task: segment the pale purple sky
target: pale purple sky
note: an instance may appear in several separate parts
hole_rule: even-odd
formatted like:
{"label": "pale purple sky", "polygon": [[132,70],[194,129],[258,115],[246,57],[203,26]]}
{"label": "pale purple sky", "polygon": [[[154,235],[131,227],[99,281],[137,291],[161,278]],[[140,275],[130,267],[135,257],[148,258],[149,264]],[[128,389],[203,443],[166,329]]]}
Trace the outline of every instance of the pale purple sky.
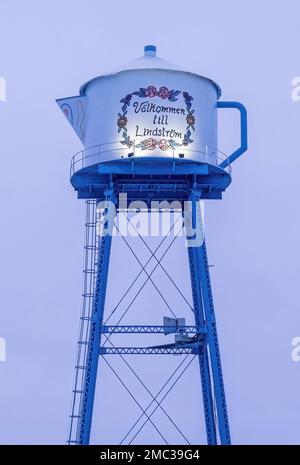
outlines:
{"label": "pale purple sky", "polygon": [[[299,280],[299,136],[300,104],[291,100],[291,79],[300,75],[299,44],[300,3],[295,0],[281,2],[252,0],[204,1],[115,1],[2,0],[0,7],[0,73],[7,81],[7,102],[0,102],[1,197],[0,288],[1,295],[0,334],[7,341],[7,363],[0,362],[0,444],[23,444],[65,443],[67,432],[80,304],[84,208],[69,184],[69,160],[82,146],[55,103],[56,98],[75,95],[84,81],[142,55],[145,43],[156,43],[160,56],[214,79],[222,86],[224,100],[239,100],[247,106],[249,117],[249,151],[233,165],[233,182],[221,201],[206,202],[206,226],[209,260],[213,265],[212,277],[233,443],[277,444],[299,443],[300,387],[300,364],[291,360],[291,339],[300,335]],[[101,366],[103,381],[98,385],[92,440],[99,443],[117,443],[140,412],[106,368]],[[164,405],[193,443],[204,441],[205,433],[201,410],[199,375],[196,362]],[[111,306],[129,278],[140,269],[117,240],[112,257],[111,283],[107,304]],[[164,263],[172,275],[177,277],[185,294],[189,294],[189,278],[183,244],[179,242]],[[233,115],[225,114],[220,121],[220,150],[230,151],[239,143]],[[153,309],[159,307],[161,301],[148,285],[144,297],[132,311],[131,318],[146,321]],[[165,373],[149,360],[146,373],[140,360],[137,369],[143,378],[153,382],[155,391],[176,361],[170,360]],[[149,425],[136,442],[155,443],[161,439]],[[170,441],[177,442],[179,437],[169,424],[157,418]],[[156,281],[176,305],[178,301],[157,273]],[[112,362],[124,373],[122,363],[115,358]],[[147,255],[139,248],[143,261]]]}

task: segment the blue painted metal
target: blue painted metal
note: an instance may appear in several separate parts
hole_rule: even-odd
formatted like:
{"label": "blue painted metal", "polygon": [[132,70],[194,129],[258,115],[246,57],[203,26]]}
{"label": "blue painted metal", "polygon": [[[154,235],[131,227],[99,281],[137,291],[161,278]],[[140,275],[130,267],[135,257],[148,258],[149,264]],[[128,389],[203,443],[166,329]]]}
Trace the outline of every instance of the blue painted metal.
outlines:
{"label": "blue painted metal", "polygon": [[196,354],[199,352],[199,348],[191,348],[187,347],[177,348],[164,348],[155,347],[157,348],[137,347],[102,347],[98,350],[100,355],[121,355],[119,354],[128,355],[175,355]]}
{"label": "blue painted metal", "polygon": [[197,248],[197,251],[200,277],[202,290],[204,313],[207,326],[208,336],[208,341],[214,390],[217,413],[219,433],[220,435],[221,444],[227,445],[231,443],[225,393],[220,354],[213,301],[210,278],[205,241],[204,241],[201,247]]}
{"label": "blue painted metal", "polygon": [[[165,333],[167,327],[169,332],[178,332],[178,327],[176,326],[173,327],[169,326],[168,327],[156,325],[142,325],[138,326],[134,325],[124,326],[120,325],[114,326],[103,325],[101,329],[101,333],[124,333],[128,334],[135,333]],[[186,333],[206,333],[206,329],[203,324],[202,326],[184,326],[180,327],[180,330]]]}
{"label": "blue painted metal", "polygon": [[[192,213],[193,222],[200,221],[199,234],[203,234],[202,243],[196,247],[189,247],[188,251],[191,277],[193,298],[195,310],[195,319],[196,325],[200,325],[204,322],[207,327],[208,337],[208,348],[206,347],[203,352],[199,354],[199,358],[203,398],[208,444],[217,444],[216,431],[218,428],[221,444],[230,444],[230,434],[225,394],[218,340],[213,301],[204,235],[200,208],[196,208],[201,197],[201,192],[193,190],[191,191]],[[211,373],[213,380],[214,394],[216,405],[218,423],[216,423],[214,412],[211,378]],[[194,231],[197,224],[193,224]],[[209,349],[210,359],[208,357],[208,351]]]}
{"label": "blue painted metal", "polygon": [[[208,445],[213,445],[217,444],[216,427],[213,402],[211,378],[209,363],[208,352],[207,347],[204,347],[202,351],[198,354],[201,380],[203,404],[206,429],[207,441]],[[201,282],[199,278],[199,265],[196,247],[188,247],[188,253],[190,272],[191,284],[194,308],[195,320],[195,325],[202,325],[205,323],[205,319],[202,298]],[[195,203],[200,201],[201,193],[191,192],[193,227],[195,231],[196,221],[202,221],[201,212],[197,208],[199,204]]]}
{"label": "blue painted metal", "polygon": [[[89,334],[86,340],[80,340],[79,344],[87,347],[87,356],[82,365],[77,365],[75,370],[82,371],[85,375],[82,389],[75,390],[74,395],[80,395],[81,399],[79,414],[72,414],[72,420],[76,420],[78,425],[76,439],[69,437],[69,443],[88,444],[90,436],[99,355],[186,355],[191,354],[198,355],[201,378],[202,392],[208,444],[217,444],[217,431],[219,431],[221,444],[230,444],[230,437],[224,388],[214,311],[205,243],[188,249],[195,319],[195,325],[183,327],[186,332],[203,334],[205,336],[198,345],[191,347],[187,344],[180,347],[175,345],[168,347],[101,347],[101,333],[165,333],[166,326],[151,325],[103,326],[103,317],[111,241],[111,235],[106,235],[101,238],[99,249],[99,258],[92,316],[82,316],[83,321],[90,322]],[[189,197],[192,201],[192,225],[195,230],[195,221],[201,221],[201,213],[199,207],[199,200],[201,196],[201,191],[190,188]],[[116,204],[115,191],[110,190],[105,193],[107,200],[112,200]],[[214,406],[214,400],[216,405],[217,421],[215,417]],[[178,327],[174,327],[174,331],[178,331]],[[213,387],[210,379],[213,378]],[[204,232],[200,229],[200,235]]]}
{"label": "blue painted metal", "polygon": [[230,155],[227,159],[222,161],[218,166],[224,169],[227,167],[239,157],[246,151],[248,147],[247,126],[247,111],[244,105],[238,102],[233,102],[217,101],[217,108],[226,108],[235,109],[239,110],[240,114],[240,132],[241,144],[239,148]]}
{"label": "blue painted metal", "polygon": [[[89,444],[96,383],[98,366],[99,350],[101,339],[101,326],[102,326],[108,274],[110,251],[112,238],[112,234],[106,234],[101,237],[99,247],[98,262],[97,279],[94,299],[93,312],[91,316],[91,320],[88,341],[88,352],[87,356],[84,387],[82,392],[80,418],[78,425],[77,438],[77,442],[82,445]],[[111,208],[115,199],[113,190],[111,189],[105,193],[108,204],[107,210]],[[108,228],[107,222],[104,227]],[[106,210],[103,214],[107,214]]]}
{"label": "blue painted metal", "polygon": [[184,201],[189,199],[189,193],[192,187],[202,191],[202,199],[222,199],[222,194],[231,183],[230,167],[223,168],[219,166],[185,160],[169,158],[165,159],[154,157],[121,159],[116,161],[103,163],[81,168],[80,166],[71,166],[71,182],[74,188],[78,193],[78,198],[87,198],[104,199],[104,193],[109,187],[112,176],[116,192],[127,192],[128,201],[141,200],[147,202],[153,199],[171,201],[175,200]]}
{"label": "blue painted metal", "polygon": [[[80,395],[81,399],[79,414],[72,414],[72,420],[77,420],[78,426],[76,440],[69,436],[69,443],[89,444],[99,355],[183,355],[194,354],[198,355],[201,378],[204,411],[208,444],[217,444],[217,437],[216,433],[218,429],[221,444],[230,444],[230,437],[221,365],[210,282],[205,243],[201,244],[197,247],[189,247],[188,249],[195,320],[195,325],[183,327],[186,332],[203,334],[205,336],[198,347],[181,346],[165,347],[101,347],[101,333],[165,333],[166,326],[150,325],[102,326],[111,242],[111,235],[106,235],[101,238],[99,249],[99,259],[94,297],[93,311],[91,316],[83,316],[82,319],[90,323],[89,335],[87,340],[80,340],[79,344],[87,347],[87,355],[84,364],[75,366],[77,371],[81,370],[85,375],[82,389],[74,390],[74,396]],[[188,197],[192,200],[192,225],[195,230],[195,221],[201,222],[201,214],[199,206],[202,191],[191,189]],[[116,203],[115,193],[111,190],[105,193],[107,200],[112,200]],[[218,422],[216,421],[214,409],[214,401],[215,399]],[[178,327],[174,327],[174,331],[178,331]],[[212,388],[211,376],[214,380]],[[200,234],[203,232],[200,227]]]}
{"label": "blue painted metal", "polygon": [[156,46],[154,45],[145,45],[144,50],[145,53],[149,52],[153,52],[156,53]]}

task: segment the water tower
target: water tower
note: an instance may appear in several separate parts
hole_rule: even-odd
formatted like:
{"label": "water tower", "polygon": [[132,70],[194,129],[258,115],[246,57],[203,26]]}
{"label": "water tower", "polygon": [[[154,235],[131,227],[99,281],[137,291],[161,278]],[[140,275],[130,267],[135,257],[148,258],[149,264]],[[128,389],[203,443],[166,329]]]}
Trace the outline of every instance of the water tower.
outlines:
{"label": "water tower", "polygon": [[[207,199],[220,199],[231,181],[231,165],[247,148],[247,124],[245,107],[241,103],[220,101],[221,89],[212,80],[189,71],[158,57],[155,46],[147,45],[142,56],[126,66],[91,80],[81,87],[79,96],[56,100],[59,106],[84,145],[84,149],[71,159],[71,183],[80,199],[86,199],[86,230],[83,298],[70,427],[68,444],[89,445],[98,365],[111,355],[128,356],[133,354],[148,356],[148,364],[159,355],[190,355],[199,359],[203,406],[208,444],[230,444],[230,434],[208,261],[203,230],[200,201]],[[112,226],[116,216],[137,201],[142,202],[150,212],[153,201],[171,205],[173,201],[182,212],[186,234],[194,319],[193,325],[187,325],[182,318],[165,317],[162,325],[109,325],[105,324],[105,302],[112,238]],[[217,131],[217,112],[223,108],[238,109],[240,116],[241,146],[227,157],[218,150]],[[127,338],[136,333],[145,335],[163,333],[175,338],[170,344],[117,347],[105,343],[112,334],[126,334]],[[151,415],[146,414],[147,420],[151,422]]]}

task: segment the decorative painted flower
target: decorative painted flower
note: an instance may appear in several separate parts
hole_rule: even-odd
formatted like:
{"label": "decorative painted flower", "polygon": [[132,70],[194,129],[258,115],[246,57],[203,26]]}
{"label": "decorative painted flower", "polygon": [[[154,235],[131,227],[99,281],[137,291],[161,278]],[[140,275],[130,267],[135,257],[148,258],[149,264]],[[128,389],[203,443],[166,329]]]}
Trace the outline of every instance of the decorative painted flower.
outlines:
{"label": "decorative painted flower", "polygon": [[170,94],[170,92],[167,87],[162,86],[157,93],[157,94],[160,98],[165,99],[169,98]]}
{"label": "decorative painted flower", "polygon": [[155,86],[148,86],[146,89],[146,96],[151,98],[156,96],[157,94],[157,90]]}
{"label": "decorative painted flower", "polygon": [[131,140],[130,136],[125,133],[127,132],[123,132],[123,141],[122,139],[121,144],[126,146],[130,148],[134,145],[134,141],[132,140]]}
{"label": "decorative painted flower", "polygon": [[189,101],[193,100],[193,97],[188,94],[189,93],[185,91],[184,93],[183,91],[183,95],[184,99]]}
{"label": "decorative painted flower", "polygon": [[131,100],[132,96],[131,94],[127,94],[120,102],[125,103],[123,104],[129,105]]}
{"label": "decorative painted flower", "polygon": [[195,123],[195,118],[193,114],[189,113],[186,117],[186,121],[189,126],[193,126]]}
{"label": "decorative painted flower", "polygon": [[128,120],[126,116],[120,116],[117,121],[117,124],[119,128],[125,128],[127,124]]}
{"label": "decorative painted flower", "polygon": [[173,139],[169,139],[168,142],[170,148],[176,148],[181,146],[182,144]]}
{"label": "decorative painted flower", "polygon": [[156,148],[157,144],[157,140],[153,139],[154,138],[150,138],[143,141],[146,148],[146,149],[150,150],[154,150]]}
{"label": "decorative painted flower", "polygon": [[159,148],[164,151],[168,149],[169,147],[169,145],[166,139],[161,139],[158,143]]}

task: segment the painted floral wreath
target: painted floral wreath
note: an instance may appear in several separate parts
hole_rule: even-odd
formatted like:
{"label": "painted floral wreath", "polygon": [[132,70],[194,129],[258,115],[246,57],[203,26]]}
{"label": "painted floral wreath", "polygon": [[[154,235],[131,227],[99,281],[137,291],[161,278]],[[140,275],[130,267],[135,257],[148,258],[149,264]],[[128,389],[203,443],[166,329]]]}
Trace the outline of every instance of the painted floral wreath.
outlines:
{"label": "painted floral wreath", "polygon": [[[164,86],[160,87],[158,91],[155,86],[151,85],[146,88],[140,88],[139,90],[127,95],[119,101],[123,104],[121,109],[123,113],[118,113],[118,118],[117,123],[118,129],[118,133],[122,131],[122,139],[121,144],[125,145],[130,148],[134,145],[134,141],[130,137],[127,130],[128,119],[126,115],[131,102],[131,100],[134,95],[144,99],[146,97],[151,98],[156,97],[173,102],[177,101],[178,97],[181,92],[180,90],[170,90]],[[192,109],[192,103],[193,97],[184,91],[182,94],[185,102],[187,114],[186,117],[186,121],[187,125],[185,133],[181,143],[176,142],[174,139],[162,139],[158,140],[153,138],[149,138],[142,141],[136,146],[142,150],[153,150],[158,147],[160,149],[164,151],[170,148],[173,148],[181,146],[187,146],[193,142],[191,138],[192,131],[195,131],[195,122],[194,109]]]}

